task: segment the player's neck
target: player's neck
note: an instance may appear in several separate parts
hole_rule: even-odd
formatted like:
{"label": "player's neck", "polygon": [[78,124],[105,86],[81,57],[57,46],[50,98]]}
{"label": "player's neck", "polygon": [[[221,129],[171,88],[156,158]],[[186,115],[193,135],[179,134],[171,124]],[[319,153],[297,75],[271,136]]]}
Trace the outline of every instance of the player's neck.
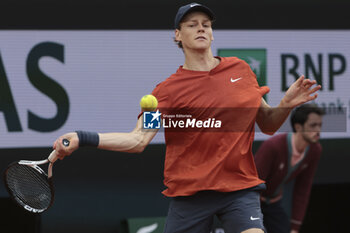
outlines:
{"label": "player's neck", "polygon": [[183,66],[184,69],[198,71],[209,71],[216,67],[220,62],[217,58],[214,57],[211,51],[211,49],[208,50],[203,52],[199,51],[189,50],[185,52],[185,62]]}
{"label": "player's neck", "polygon": [[300,153],[304,152],[307,146],[309,146],[309,142],[306,141],[303,137],[301,133],[293,133],[293,137],[296,149],[299,153]]}

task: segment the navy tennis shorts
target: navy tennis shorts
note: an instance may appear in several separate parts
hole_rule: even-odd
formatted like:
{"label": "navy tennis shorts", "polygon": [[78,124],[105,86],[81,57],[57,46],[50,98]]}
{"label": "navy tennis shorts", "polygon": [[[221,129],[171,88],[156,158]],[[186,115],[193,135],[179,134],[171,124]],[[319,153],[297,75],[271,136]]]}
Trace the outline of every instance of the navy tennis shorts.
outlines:
{"label": "navy tennis shorts", "polygon": [[164,233],[209,233],[212,229],[215,214],[220,221],[226,233],[238,233],[253,228],[259,228],[266,232],[263,223],[263,217],[260,206],[260,191],[265,189],[265,184],[261,184],[252,188],[227,193],[212,191],[201,191],[192,196],[180,197],[175,197],[171,200],[168,214],[165,226]]}

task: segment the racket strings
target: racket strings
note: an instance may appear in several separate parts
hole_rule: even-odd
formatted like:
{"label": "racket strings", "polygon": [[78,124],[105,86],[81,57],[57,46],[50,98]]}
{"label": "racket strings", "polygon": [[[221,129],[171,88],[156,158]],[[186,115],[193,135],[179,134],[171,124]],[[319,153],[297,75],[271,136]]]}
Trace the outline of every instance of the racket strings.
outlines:
{"label": "racket strings", "polygon": [[52,197],[51,189],[46,176],[40,173],[36,170],[30,166],[22,165],[17,164],[11,167],[7,172],[7,183],[9,188],[12,192],[14,196],[21,200],[24,204],[36,209],[46,209],[50,205]]}

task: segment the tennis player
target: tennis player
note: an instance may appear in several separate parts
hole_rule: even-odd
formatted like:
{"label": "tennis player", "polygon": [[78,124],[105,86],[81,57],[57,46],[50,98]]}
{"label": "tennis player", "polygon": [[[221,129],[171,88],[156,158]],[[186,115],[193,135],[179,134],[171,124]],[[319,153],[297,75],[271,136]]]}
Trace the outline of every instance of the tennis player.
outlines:
{"label": "tennis player", "polygon": [[261,198],[265,227],[269,233],[298,233],[306,211],[313,179],[321,153],[321,146],[319,140],[322,123],[322,119],[323,111],[314,104],[304,104],[296,109],[292,114],[291,119],[291,124],[293,129],[293,133],[283,134],[272,137],[263,143],[255,155],[255,159],[258,172],[260,178],[266,181],[267,189],[262,192]]}
{"label": "tennis player", "polygon": [[[265,188],[264,182],[258,178],[251,149],[254,136],[254,126],[256,121],[262,131],[267,133],[272,134],[280,127],[294,107],[316,98],[320,86],[312,87],[317,82],[306,79],[302,76],[289,88],[278,107],[272,109],[261,97],[269,91],[269,87],[259,87],[255,75],[247,63],[237,58],[214,57],[211,48],[213,37],[212,24],[215,18],[214,13],[206,6],[196,3],[193,3],[180,7],[175,17],[175,41],[184,52],[184,63],[177,71],[164,81],[156,86],[152,93],[158,100],[160,109],[165,108],[185,108],[189,109],[200,108],[232,109],[249,108],[248,114],[232,114],[232,124],[245,129],[235,132],[202,132],[194,130],[190,132],[169,131],[165,128],[166,154],[164,173],[164,183],[167,188],[162,194],[172,198],[164,231],[166,233],[201,233],[210,232],[214,215],[218,216],[222,223],[226,233],[259,233],[264,231],[263,218],[260,207],[260,191]],[[79,131],[66,134],[59,138],[54,144],[54,148],[58,151],[60,158],[70,154],[81,146],[90,145],[102,149],[134,153],[143,151],[155,135],[156,131],[147,131],[142,128],[142,118],[140,117],[134,130],[128,133],[102,133]],[[72,141],[67,149],[60,143],[64,137]]]}

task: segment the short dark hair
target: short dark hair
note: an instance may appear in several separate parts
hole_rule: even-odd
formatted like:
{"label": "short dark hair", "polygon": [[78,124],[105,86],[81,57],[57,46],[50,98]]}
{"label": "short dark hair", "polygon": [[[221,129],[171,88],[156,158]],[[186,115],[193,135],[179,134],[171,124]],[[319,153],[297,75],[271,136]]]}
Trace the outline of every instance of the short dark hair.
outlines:
{"label": "short dark hair", "polygon": [[177,41],[174,37],[174,42],[176,43],[179,48],[183,49],[183,46],[181,41]]}
{"label": "short dark hair", "polygon": [[291,125],[293,129],[293,132],[296,132],[295,125],[295,124],[299,124],[304,125],[304,124],[307,120],[310,113],[314,113],[321,116],[324,115],[324,111],[320,108],[319,108],[317,104],[303,104],[295,109],[292,113],[291,118]]}

